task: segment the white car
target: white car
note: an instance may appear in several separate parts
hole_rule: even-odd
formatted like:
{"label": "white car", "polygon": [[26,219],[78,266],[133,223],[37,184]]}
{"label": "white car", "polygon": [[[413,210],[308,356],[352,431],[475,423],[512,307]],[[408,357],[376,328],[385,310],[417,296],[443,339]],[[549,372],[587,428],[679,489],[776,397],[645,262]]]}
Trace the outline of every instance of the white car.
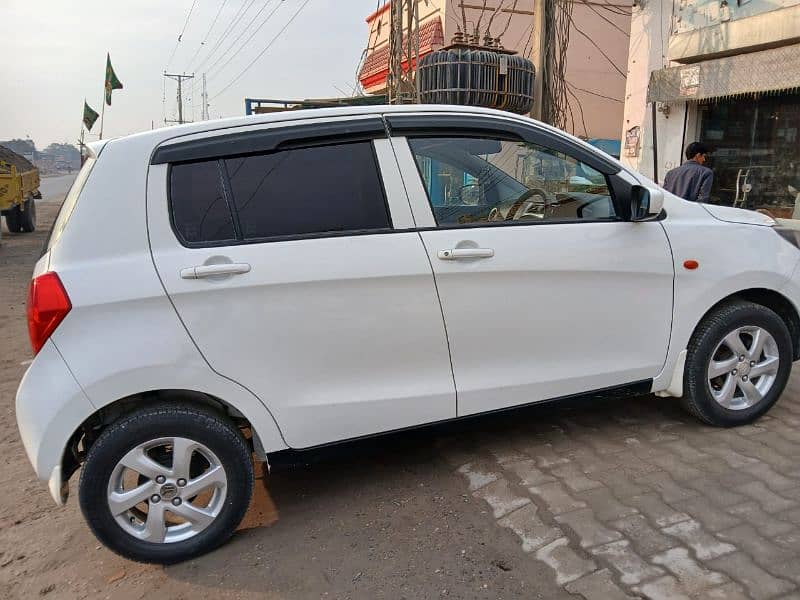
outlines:
{"label": "white car", "polygon": [[684,202],[576,138],[529,119],[497,111],[447,106],[329,108],[204,122],[95,143],[56,220],[31,285],[27,319],[35,356],[15,399],[19,428],[29,459],[57,503],[65,503],[69,479],[82,464],[79,491],[81,509],[96,536],[113,551],[137,561],[172,563],[208,551],[230,537],[248,507],[253,483],[252,453],[262,461],[281,449],[301,449],[548,400],[602,391],[680,397],[690,412],[708,424],[730,426],[752,422],[775,404],[800,353],[798,234],[755,212]]}

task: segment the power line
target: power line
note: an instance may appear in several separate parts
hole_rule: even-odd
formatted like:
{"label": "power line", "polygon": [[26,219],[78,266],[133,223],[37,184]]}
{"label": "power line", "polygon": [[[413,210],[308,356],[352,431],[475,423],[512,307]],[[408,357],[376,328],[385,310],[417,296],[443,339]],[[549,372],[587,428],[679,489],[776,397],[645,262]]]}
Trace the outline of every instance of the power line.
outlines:
{"label": "power line", "polygon": [[580,34],[585,38],[605,57],[608,62],[623,78],[627,77],[625,73],[621,70],[605,52],[591,37],[578,27],[570,15],[570,21],[572,28]]}
{"label": "power line", "polygon": [[[238,49],[217,69],[217,74],[223,71],[226,66],[240,53],[261,29],[271,18],[284,2],[281,0],[265,18]],[[215,67],[219,62],[244,34],[250,26],[248,25],[233,42],[208,69],[209,74],[216,69]],[[254,17],[252,23],[260,15],[272,0],[267,0],[266,2]],[[213,79],[215,75],[211,74],[209,78]]]}
{"label": "power line", "polygon": [[188,64],[187,69],[189,69],[208,39],[218,19],[228,0],[223,0],[209,28],[201,42],[194,54],[191,58]]}
{"label": "power line", "polygon": [[630,34],[620,27],[610,19],[604,15],[590,4],[586,4],[586,7],[592,11],[598,16],[620,32],[627,37],[630,37]]}
{"label": "power line", "polygon": [[181,32],[178,37],[175,45],[169,58],[167,63],[166,68],[168,68],[175,54],[185,32],[188,25],[189,20],[197,2],[197,0],[193,0],[192,4],[183,25]]}
{"label": "power line", "polygon": [[311,0],[305,0],[299,8],[284,26],[272,39],[267,45],[243,70],[220,91],[214,97],[213,95],[212,100],[222,94],[241,78],[267,51],[273,44],[291,24],[310,1]]}
{"label": "power line", "polygon": [[237,12],[234,16],[231,21],[221,34],[214,45],[204,59],[200,62],[196,68],[198,70],[208,62],[227,37],[241,20],[248,10],[254,4],[255,0],[243,0]]}
{"label": "power line", "polygon": [[567,84],[572,88],[579,91],[602,98],[609,100],[620,103],[624,103],[620,99],[605,95],[594,91],[579,87],[575,85],[568,81]]}

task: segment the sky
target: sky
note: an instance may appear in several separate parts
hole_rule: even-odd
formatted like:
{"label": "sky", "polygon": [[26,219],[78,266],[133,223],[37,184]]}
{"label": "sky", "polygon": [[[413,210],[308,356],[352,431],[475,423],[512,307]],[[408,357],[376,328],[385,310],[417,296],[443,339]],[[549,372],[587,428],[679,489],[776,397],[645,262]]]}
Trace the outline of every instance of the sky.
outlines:
{"label": "sky", "polygon": [[[0,97],[0,139],[31,138],[40,150],[53,142],[76,142],[80,134],[84,97],[95,110],[101,112],[106,55],[109,51],[113,66],[125,89],[113,91],[112,106],[106,106],[103,138],[114,137],[162,126],[164,118],[176,119],[176,82],[163,78],[163,72],[195,74],[194,89],[187,83],[185,118],[201,116],[201,72],[207,71],[211,118],[244,115],[244,97],[297,99],[349,95],[355,82],[355,69],[368,39],[365,19],[382,0],[1,0],[0,22],[17,24],[6,28],[0,39],[2,93]],[[237,14],[244,14],[219,46],[218,41]],[[98,139],[99,119],[86,139]],[[219,18],[201,46],[219,9]],[[301,11],[282,33],[278,34],[301,7]],[[253,66],[234,81],[254,59]],[[256,57],[272,42],[261,57]]]}

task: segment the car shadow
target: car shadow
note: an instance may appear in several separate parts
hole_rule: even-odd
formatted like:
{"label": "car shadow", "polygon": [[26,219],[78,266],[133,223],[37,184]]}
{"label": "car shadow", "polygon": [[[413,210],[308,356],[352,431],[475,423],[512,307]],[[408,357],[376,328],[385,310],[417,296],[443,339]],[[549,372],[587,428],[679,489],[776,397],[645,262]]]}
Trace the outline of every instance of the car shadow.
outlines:
{"label": "car shadow", "polygon": [[[232,540],[214,552],[185,563],[164,568],[168,577],[213,589],[272,590],[302,596],[329,589],[360,595],[371,585],[362,574],[367,567],[374,568],[381,552],[394,570],[372,579],[375,593],[414,584],[417,572],[403,574],[406,562],[421,554],[437,561],[436,541],[415,538],[416,527],[433,527],[442,514],[454,517],[448,536],[460,540],[464,531],[494,525],[485,519],[485,507],[471,504],[464,483],[445,455],[456,451],[471,460],[484,460],[496,444],[522,444],[533,436],[542,444],[557,443],[568,430],[572,440],[605,438],[632,424],[655,431],[668,427],[704,428],[684,414],[677,401],[649,396],[630,398],[581,398],[542,404],[363,439],[302,452],[286,451],[271,456],[270,471],[261,473],[256,482],[253,503]],[[424,578],[416,582],[423,597],[427,589]],[[516,552],[516,541],[509,538],[509,552]],[[399,578],[392,589],[392,576]]]}

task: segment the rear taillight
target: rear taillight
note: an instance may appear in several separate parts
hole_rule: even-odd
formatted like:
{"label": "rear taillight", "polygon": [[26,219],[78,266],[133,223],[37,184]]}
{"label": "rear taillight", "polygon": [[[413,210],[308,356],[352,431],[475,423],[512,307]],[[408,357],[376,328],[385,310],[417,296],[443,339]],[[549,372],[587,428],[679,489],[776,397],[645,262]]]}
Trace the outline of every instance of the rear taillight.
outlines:
{"label": "rear taillight", "polygon": [[38,353],[39,351],[71,309],[72,305],[58,275],[54,272],[47,272],[33,279],[30,284],[27,306],[27,314],[29,335],[34,354]]}

